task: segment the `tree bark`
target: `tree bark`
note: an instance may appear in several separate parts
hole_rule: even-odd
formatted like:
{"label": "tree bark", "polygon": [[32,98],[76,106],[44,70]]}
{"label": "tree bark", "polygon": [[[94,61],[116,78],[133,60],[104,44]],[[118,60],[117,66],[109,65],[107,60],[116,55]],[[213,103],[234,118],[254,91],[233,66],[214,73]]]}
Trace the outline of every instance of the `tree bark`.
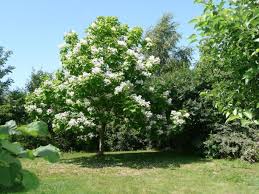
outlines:
{"label": "tree bark", "polygon": [[104,134],[106,126],[105,124],[102,124],[102,126],[99,130],[99,146],[98,155],[103,155],[104,153]]}

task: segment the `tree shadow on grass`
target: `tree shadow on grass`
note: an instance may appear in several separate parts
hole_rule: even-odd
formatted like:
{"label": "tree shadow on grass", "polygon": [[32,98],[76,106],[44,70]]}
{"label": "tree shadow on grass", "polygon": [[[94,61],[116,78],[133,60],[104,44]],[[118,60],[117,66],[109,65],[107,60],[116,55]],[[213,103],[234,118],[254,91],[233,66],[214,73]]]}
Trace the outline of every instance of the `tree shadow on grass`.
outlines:
{"label": "tree shadow on grass", "polygon": [[196,156],[182,154],[178,154],[170,152],[136,152],[132,153],[124,152],[126,153],[120,152],[118,153],[106,153],[105,155],[101,156],[96,155],[76,157],[77,158],[64,159],[60,162],[65,163],[75,164],[82,167],[93,168],[116,167],[127,167],[137,169],[165,168],[175,168],[179,167],[183,164],[196,163],[202,163],[210,161]]}

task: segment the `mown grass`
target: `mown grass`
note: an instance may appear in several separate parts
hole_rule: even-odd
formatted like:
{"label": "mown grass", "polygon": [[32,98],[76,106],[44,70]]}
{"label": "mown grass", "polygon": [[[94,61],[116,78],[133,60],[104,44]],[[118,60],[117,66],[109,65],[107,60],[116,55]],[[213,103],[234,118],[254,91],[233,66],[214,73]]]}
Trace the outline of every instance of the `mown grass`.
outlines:
{"label": "mown grass", "polygon": [[108,193],[112,194],[119,193],[163,193],[184,193],[188,194],[197,193],[219,193],[236,194],[241,193],[254,194],[259,193],[259,164],[251,164],[238,160],[210,160],[188,155],[181,155],[168,152],[139,151],[137,152],[120,152],[106,153],[104,157],[99,157],[94,154],[88,153],[65,153],[59,163],[51,164],[41,159],[33,161],[23,160],[23,167],[38,175],[40,184],[37,187],[37,181],[29,184],[34,185],[34,189],[26,190],[19,190],[15,193],[56,194],[74,194],[97,193]]}

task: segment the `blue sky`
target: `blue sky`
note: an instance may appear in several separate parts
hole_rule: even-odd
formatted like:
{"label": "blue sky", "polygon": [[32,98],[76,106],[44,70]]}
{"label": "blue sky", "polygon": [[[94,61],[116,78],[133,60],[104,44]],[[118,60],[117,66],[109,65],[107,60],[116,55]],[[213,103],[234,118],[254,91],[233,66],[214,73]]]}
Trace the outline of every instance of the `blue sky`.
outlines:
{"label": "blue sky", "polygon": [[0,16],[1,20],[0,31],[0,45],[14,52],[8,63],[16,68],[11,76],[14,80],[13,88],[24,86],[33,68],[37,69],[42,69],[49,72],[53,72],[60,67],[58,46],[63,40],[63,33],[72,29],[83,36],[85,28],[99,16],[117,16],[121,22],[129,24],[131,26],[139,26],[146,29],[155,24],[162,15],[167,12],[171,12],[174,16],[177,23],[179,23],[179,30],[183,38],[182,45],[188,45],[187,37],[194,32],[193,26],[188,23],[192,18],[201,14],[202,10],[201,6],[193,3],[193,0],[90,0],[14,0],[0,0],[0,5],[1,9]]}

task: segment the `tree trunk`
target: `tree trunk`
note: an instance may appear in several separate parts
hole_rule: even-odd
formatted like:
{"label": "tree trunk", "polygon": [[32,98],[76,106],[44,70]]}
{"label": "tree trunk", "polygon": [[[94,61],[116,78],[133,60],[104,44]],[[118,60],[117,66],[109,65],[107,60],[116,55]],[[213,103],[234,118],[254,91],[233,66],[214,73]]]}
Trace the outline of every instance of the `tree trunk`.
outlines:
{"label": "tree trunk", "polygon": [[106,126],[105,124],[102,124],[102,126],[99,130],[99,146],[98,155],[103,155],[104,153],[104,134]]}

